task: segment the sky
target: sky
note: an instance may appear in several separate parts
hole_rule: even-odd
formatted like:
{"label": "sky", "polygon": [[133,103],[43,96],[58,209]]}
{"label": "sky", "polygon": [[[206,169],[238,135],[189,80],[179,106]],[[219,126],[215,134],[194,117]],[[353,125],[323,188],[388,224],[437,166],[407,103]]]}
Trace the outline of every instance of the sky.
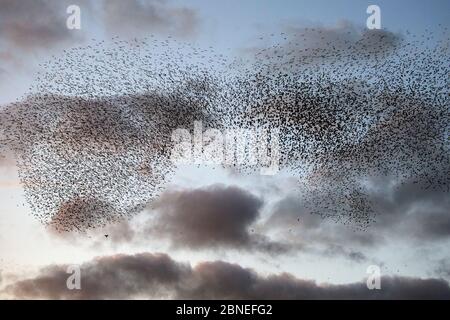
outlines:
{"label": "sky", "polygon": [[[433,77],[431,57],[435,58],[436,76],[448,73],[449,1],[410,1],[205,1],[147,0],[108,1],[0,0],[0,299],[106,299],[167,298],[210,299],[379,299],[450,299],[450,225],[448,111],[448,79]],[[199,108],[185,109],[179,99],[174,102],[182,111],[148,109],[146,104],[164,99],[165,82],[146,93],[148,81],[138,67],[144,65],[164,73],[165,63],[180,62],[180,69],[171,69],[176,75],[191,64],[198,64],[220,75],[207,81],[238,92],[229,100],[231,111],[216,119],[205,118],[205,126],[219,123],[223,133],[248,95],[259,101],[261,92],[236,86],[231,71],[256,70],[270,74],[282,70],[294,79],[299,65],[273,58],[281,54],[302,60],[306,73],[317,64],[342,84],[341,94],[328,93],[331,100],[344,103],[342,115],[348,129],[339,141],[325,135],[333,143],[345,145],[353,159],[343,161],[339,156],[327,156],[327,165],[316,169],[315,163],[323,163],[322,153],[296,159],[297,151],[282,157],[290,164],[271,176],[220,166],[186,164],[173,167],[163,162],[130,170],[151,147],[133,139],[144,127],[164,142],[166,128],[195,127],[191,117],[204,114]],[[399,66],[410,50],[408,42],[422,54],[418,72],[424,72],[418,80],[400,84],[419,87],[417,96],[398,95],[397,100],[389,100],[377,84],[361,81],[361,89],[347,79],[361,77],[379,66],[363,56],[367,47],[357,45],[374,35],[366,32],[367,6],[374,4],[381,8],[382,38],[374,38],[383,59]],[[368,105],[370,115],[378,106],[356,97],[356,107],[339,98],[348,92],[348,84],[353,92],[379,92],[379,103],[394,107],[387,118],[366,117],[357,111]],[[334,203],[337,215],[327,215],[328,201],[341,200],[348,190],[365,191],[365,198],[375,208],[368,218],[362,205],[347,211]],[[81,8],[81,30],[68,30],[66,8],[73,3]],[[345,53],[343,58],[315,60],[301,50],[330,50],[332,46]],[[69,290],[66,285],[68,265],[80,267],[81,289]],[[370,265],[380,268],[381,289],[370,290],[366,284]],[[375,160],[370,152],[368,164],[357,163],[367,149],[378,143],[383,156]],[[336,114],[322,115],[314,111],[305,126],[321,126]],[[349,41],[359,52],[352,67],[344,67],[345,57],[356,53],[347,49]],[[403,67],[386,76],[391,85],[404,80]],[[430,102],[427,89],[430,82],[443,95]],[[189,94],[199,101],[211,91],[195,88]],[[64,162],[66,151],[81,168],[76,175],[69,168],[74,162]],[[171,169],[171,179],[163,183],[153,174]],[[227,61],[244,61],[242,65],[214,64],[218,56]],[[91,228],[79,222],[84,217],[103,223]],[[50,132],[56,143],[39,138],[42,130]],[[83,109],[84,99],[92,98],[96,108]],[[352,166],[368,170],[351,179]],[[389,151],[397,142],[406,156]],[[443,51],[432,51],[438,39],[445,44]],[[109,87],[106,93],[96,90],[106,81]],[[57,100],[41,95],[45,92],[57,93]],[[295,46],[284,42],[286,36],[299,42]],[[78,72],[88,77],[71,83]],[[75,195],[83,192],[90,196],[80,201]],[[364,132],[353,133],[359,120]],[[157,153],[149,158],[156,161],[166,158]],[[310,189],[313,181],[321,181],[318,189]],[[60,231],[56,226],[81,228]],[[276,117],[263,108],[268,120]],[[80,140],[87,144],[87,149],[77,147]],[[358,219],[336,219],[354,214]],[[153,183],[160,183],[157,198]],[[414,117],[403,117],[411,108]],[[105,197],[91,200],[96,193]],[[115,220],[124,211],[126,218]],[[321,137],[313,136],[314,146]],[[294,136],[282,141],[292,143]]]}

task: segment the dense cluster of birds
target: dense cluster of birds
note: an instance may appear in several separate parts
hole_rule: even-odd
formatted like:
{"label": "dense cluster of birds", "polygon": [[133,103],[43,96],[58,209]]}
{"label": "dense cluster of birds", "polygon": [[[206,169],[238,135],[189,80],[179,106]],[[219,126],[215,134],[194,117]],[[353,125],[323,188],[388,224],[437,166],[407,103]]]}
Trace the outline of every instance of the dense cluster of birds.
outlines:
{"label": "dense cluster of birds", "polygon": [[[171,160],[172,134],[176,128],[194,129],[194,121],[202,121],[203,129],[213,128],[221,131],[236,128],[278,130],[280,154],[279,164],[282,169],[298,177],[302,187],[300,195],[312,213],[330,217],[365,229],[374,219],[375,213],[367,195],[367,179],[374,176],[394,176],[397,181],[419,183],[424,188],[436,188],[450,193],[449,108],[449,48],[448,29],[435,39],[429,33],[404,39],[383,30],[365,31],[356,38],[354,34],[329,35],[322,29],[307,29],[270,36],[263,47],[254,47],[239,53],[238,59],[229,53],[218,54],[213,48],[202,48],[170,38],[161,40],[155,37],[127,40],[93,41],[87,46],[70,49],[44,64],[29,94],[21,101],[10,105],[2,112],[3,142],[17,153],[20,178],[33,213],[38,219],[60,231],[84,230],[97,227],[131,216],[142,209],[162,192],[176,170],[176,164]],[[256,174],[258,165],[240,161],[234,169]]]}

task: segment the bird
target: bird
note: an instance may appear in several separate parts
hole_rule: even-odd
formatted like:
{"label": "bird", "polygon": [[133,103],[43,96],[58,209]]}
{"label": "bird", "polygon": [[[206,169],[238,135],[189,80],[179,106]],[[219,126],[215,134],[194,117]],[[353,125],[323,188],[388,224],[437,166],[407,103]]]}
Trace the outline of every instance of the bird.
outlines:
{"label": "bird", "polygon": [[[173,148],[172,133],[179,128],[192,129],[194,121],[202,121],[204,126],[224,132],[236,129],[278,131],[279,166],[300,181],[303,189],[300,196],[309,212],[365,231],[376,219],[376,211],[369,198],[367,187],[361,182],[364,177],[391,175],[403,183],[412,183],[425,190],[434,189],[450,193],[449,140],[445,133],[450,119],[449,87],[448,36],[427,47],[417,35],[400,40],[390,33],[367,31],[354,40],[345,29],[333,39],[323,28],[307,28],[291,33],[260,35],[260,39],[273,38],[271,44],[249,51],[248,56],[233,57],[229,51],[218,52],[212,47],[203,48],[172,38],[159,40],[152,35],[143,39],[124,40],[115,36],[109,41],[92,40],[90,45],[71,48],[43,63],[29,91],[17,101],[1,109],[1,125],[6,135],[1,142],[17,154],[19,174],[32,215],[44,224],[60,232],[86,232],[132,217],[161,195],[178,169],[169,156]],[[243,174],[256,174],[265,163],[263,157],[255,163],[240,161],[221,165]],[[260,134],[260,145],[269,145],[271,135]],[[239,137],[236,141],[237,147],[246,146],[245,138]],[[426,37],[434,38],[430,31]]]}

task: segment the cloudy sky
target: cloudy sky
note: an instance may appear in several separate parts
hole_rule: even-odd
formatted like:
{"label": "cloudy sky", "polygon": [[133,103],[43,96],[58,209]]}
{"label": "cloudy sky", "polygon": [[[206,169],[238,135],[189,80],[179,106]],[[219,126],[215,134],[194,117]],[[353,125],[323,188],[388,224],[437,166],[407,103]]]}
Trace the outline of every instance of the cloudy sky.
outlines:
{"label": "cloudy sky", "polygon": [[[26,110],[32,100],[28,95],[40,72],[45,71],[45,62],[64,58],[70,48],[86,47],[102,40],[107,44],[117,39],[138,39],[152,35],[159,39],[175,39],[202,48],[212,48],[227,58],[245,58],[263,49],[270,55],[277,55],[266,35],[305,34],[300,42],[301,49],[337,49],[344,53],[350,45],[360,52],[374,43],[387,54],[395,53],[398,44],[417,35],[446,34],[448,44],[450,2],[445,0],[419,1],[366,1],[350,0],[328,1],[214,1],[198,0],[186,2],[173,0],[82,1],[0,0],[0,109],[2,118],[0,132],[0,298],[100,299],[119,298],[256,299],[384,299],[450,298],[450,202],[448,166],[435,166],[432,175],[401,181],[394,172],[365,176],[365,191],[376,213],[365,228],[356,223],[344,223],[321,213],[315,215],[304,201],[305,181],[283,169],[275,175],[245,174],[227,168],[187,165],[177,167],[170,182],[163,188],[159,197],[145,203],[128,218],[84,230],[61,231],[42,223],[33,213],[35,208],[27,200],[23,177],[30,173],[20,170],[15,161],[25,151],[10,146],[3,139],[8,136],[4,110]],[[371,3],[381,7],[382,38],[363,43],[374,34],[365,33],[367,15],[366,10]],[[81,30],[68,30],[66,9],[71,3],[81,7]],[[81,273],[82,290],[68,290],[66,283],[69,265],[79,265]],[[368,266],[377,265],[381,271],[381,290],[369,290],[366,285]],[[447,187],[424,188],[431,176],[436,181],[447,181]],[[64,212],[70,212],[71,202],[56,211],[65,219]],[[420,45],[433,47],[435,40],[426,37]],[[112,188],[111,195],[121,202],[121,191]],[[296,58],[309,58],[305,51],[296,51]],[[344,187],[332,179],[326,182],[339,189]],[[298,49],[286,44],[282,49],[286,52]],[[448,143],[442,159],[449,159]],[[96,205],[88,204],[86,210],[96,210]],[[39,141],[33,141],[31,145],[39,149]],[[442,56],[448,65],[449,56]],[[110,184],[121,183],[113,179]]]}

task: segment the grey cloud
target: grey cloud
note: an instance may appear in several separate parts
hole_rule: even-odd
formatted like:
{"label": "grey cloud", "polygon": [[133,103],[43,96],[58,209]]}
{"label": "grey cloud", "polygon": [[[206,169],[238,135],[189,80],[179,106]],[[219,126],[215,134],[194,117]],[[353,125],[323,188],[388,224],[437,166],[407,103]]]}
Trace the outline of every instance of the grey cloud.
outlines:
{"label": "grey cloud", "polygon": [[67,273],[67,265],[55,265],[44,268],[36,278],[22,281],[9,286],[4,290],[17,298],[82,299],[98,299],[113,298],[120,299],[134,297],[144,294],[147,298],[156,295],[164,296],[164,288],[171,285],[174,289],[183,277],[190,274],[190,267],[173,261],[170,257],[164,254],[153,254],[145,253],[134,255],[117,255],[97,258],[81,266],[82,290],[68,290],[66,284],[67,278],[71,275]]}
{"label": "grey cloud", "polygon": [[[8,0],[0,0],[0,45],[2,49],[0,53],[0,60],[4,60],[5,64],[11,65],[11,69],[28,63],[25,59],[19,57],[39,50],[46,51],[56,48],[66,47],[83,41],[88,34],[95,37],[94,31],[97,26],[104,29],[106,33],[123,36],[127,36],[131,33],[135,36],[151,33],[185,37],[194,35],[200,20],[195,10],[185,7],[181,7],[164,0],[138,1],[139,0],[122,1],[116,0],[102,1],[95,5],[88,1],[80,0],[75,2],[67,0],[60,1],[54,0],[24,0],[20,1]],[[73,3],[81,7],[81,19],[82,25],[81,30],[69,30],[66,26],[66,21],[69,15],[66,11],[67,7]]]}
{"label": "grey cloud", "polygon": [[354,249],[350,248],[351,244],[352,243],[348,243],[343,245],[331,244],[324,244],[326,245],[326,249],[321,252],[323,255],[332,257],[341,256],[351,261],[358,262],[356,263],[361,263],[369,260],[367,256],[363,253]]}
{"label": "grey cloud", "polygon": [[374,221],[370,223],[368,227],[362,230],[348,226],[338,221],[334,221],[332,217],[323,217],[317,214],[312,214],[300,198],[286,197],[275,204],[270,217],[266,223],[267,230],[285,230],[289,228],[297,231],[297,241],[330,246],[328,252],[334,252],[330,249],[335,243],[334,249],[354,247],[355,248],[366,248],[380,245],[393,238],[417,241],[421,243],[441,241],[450,238],[450,202],[447,191],[434,188],[427,188],[425,180],[415,179],[400,183],[394,178],[383,177],[366,178],[371,187],[367,191],[367,200],[372,204],[375,215]]}
{"label": "grey cloud", "polygon": [[[345,59],[348,55],[357,56],[363,59],[375,54],[380,57],[384,54],[388,54],[400,46],[402,39],[401,35],[385,30],[368,30],[365,28],[359,27],[347,21],[342,21],[335,26],[330,27],[320,26],[303,26],[293,23],[285,25],[282,29],[281,40],[277,45],[273,46],[268,42],[265,46],[259,45],[243,49],[244,53],[256,54],[259,59],[267,56],[278,57],[277,62],[281,65],[286,63],[290,66],[301,64],[305,64],[321,62],[325,61],[332,57],[334,59],[341,57]],[[264,42],[267,41],[267,36],[262,38]]]}
{"label": "grey cloud", "polygon": [[193,9],[186,7],[182,7],[171,4],[170,1],[163,0],[140,1],[136,0],[126,1],[112,0],[103,2],[105,28],[109,33],[121,35],[135,34],[158,33],[183,37],[192,36],[195,32],[199,23],[199,18],[197,14]]}
{"label": "grey cloud", "polygon": [[[450,202],[446,191],[430,188],[425,189],[418,182],[410,180],[404,183],[394,182],[388,178],[377,177],[372,179],[368,178],[371,185],[367,192],[367,200],[371,202],[376,214],[375,220],[365,231],[342,232],[345,226],[340,226],[329,219],[311,213],[300,199],[288,197],[276,203],[272,211],[272,215],[266,225],[275,228],[283,228],[290,227],[299,228],[313,239],[317,236],[322,234],[343,234],[349,242],[357,243],[364,246],[370,246],[383,241],[381,234],[391,233],[411,239],[426,240],[438,240],[447,238],[450,234]],[[330,226],[335,230],[331,233]]]}
{"label": "grey cloud", "polygon": [[292,244],[301,245],[302,250],[311,252],[325,256],[335,257],[340,256],[356,262],[366,261],[368,258],[359,250],[375,243],[380,240],[376,234],[365,231],[355,229],[350,226],[344,225],[330,218],[323,217],[310,211],[305,205],[300,197],[287,196],[274,204],[271,209],[271,214],[264,224],[264,230],[267,232],[274,232],[282,235],[282,238]]}
{"label": "grey cloud", "polygon": [[[369,224],[367,228],[361,230],[351,223],[347,225],[344,221],[336,221],[331,217],[324,217],[318,214],[312,214],[301,197],[287,197],[277,202],[271,209],[271,214],[264,226],[264,231],[268,233],[276,233],[282,236],[282,241],[286,241],[292,245],[298,243],[302,245],[302,249],[322,256],[343,257],[356,262],[370,261],[370,250],[381,247],[389,241],[406,241],[420,246],[425,245],[438,244],[449,239],[450,235],[450,200],[446,191],[428,186],[428,179],[420,178],[411,179],[401,183],[394,177],[366,177],[366,183],[371,186],[366,189],[367,200],[372,204],[375,215],[374,221]],[[337,189],[340,184],[335,181]]]}
{"label": "grey cloud", "polygon": [[186,243],[196,246],[203,246],[213,242],[236,244],[241,243],[247,243],[249,239],[248,228],[256,219],[259,215],[259,211],[263,204],[261,200],[239,188],[233,187],[212,186],[211,188],[176,192],[169,192],[163,195],[159,201],[155,204],[154,208],[161,212],[157,228],[162,228],[163,233],[169,232],[180,239],[174,240],[178,243]]}
{"label": "grey cloud", "polygon": [[69,0],[55,1],[57,0],[25,0],[21,1],[7,0],[0,0],[0,80],[11,82],[18,76],[34,72],[33,64],[52,53],[56,53],[63,48],[73,46],[84,41],[87,29],[83,29],[83,17],[86,13],[86,8],[90,8],[89,2],[85,0],[78,0],[77,4],[81,6],[82,10],[82,30],[69,30],[66,25],[66,20],[69,16],[66,12],[67,7],[74,3]]}
{"label": "grey cloud", "polygon": [[215,185],[200,189],[167,192],[157,201],[153,204],[153,208],[156,212],[155,224],[150,225],[147,231],[151,236],[164,237],[169,238],[174,247],[203,248],[224,247],[260,249],[274,253],[284,252],[286,248],[281,244],[273,242],[263,235],[254,233],[252,226],[258,220],[263,203],[261,199],[242,189],[231,186]]}
{"label": "grey cloud", "polygon": [[[109,243],[115,246],[125,243],[139,243],[143,244],[154,239],[169,241],[171,248],[199,250],[221,249],[254,250],[274,255],[283,254],[294,249],[289,243],[273,241],[269,236],[257,231],[257,225],[260,221],[260,212],[263,206],[263,200],[244,190],[234,186],[212,185],[196,189],[168,190],[163,193],[145,210],[138,217],[139,223],[133,220],[121,219],[121,215],[115,211],[112,206],[94,199],[85,198],[73,199],[62,204],[50,223],[57,231],[66,226],[75,226],[82,229],[91,227],[93,222],[99,220],[105,227],[100,232],[108,234]],[[61,238],[72,239],[76,234],[69,232],[56,235]]]}
{"label": "grey cloud", "polygon": [[42,269],[36,277],[18,281],[6,287],[2,293],[17,299],[36,299],[40,298],[63,299],[102,299],[159,298],[220,299],[450,299],[450,287],[446,281],[439,279],[424,279],[401,277],[383,277],[381,280],[382,290],[368,290],[364,281],[342,285],[318,284],[313,281],[300,279],[286,273],[263,276],[251,269],[244,268],[239,265],[221,261],[203,262],[194,267],[175,261],[165,254],[155,254],[144,253],[133,255],[118,255],[98,258],[81,265],[81,290],[68,290],[66,286],[67,277],[66,266],[56,265]]}
{"label": "grey cloud", "polygon": [[104,28],[107,32],[125,36],[129,34],[161,33],[184,37],[193,35],[199,23],[199,18],[196,12],[191,8],[178,6],[165,0],[137,1],[139,0],[122,1],[118,0],[102,1],[98,6],[83,0],[75,2],[81,8],[82,30],[69,30],[66,26],[67,15],[66,8],[74,3],[70,1],[40,0],[25,0],[21,1],[5,0],[0,0],[0,20],[1,40],[17,48],[30,50],[35,48],[47,49],[60,44],[73,42],[75,40],[81,40],[85,34],[85,29],[89,32],[88,26],[90,27],[94,24],[89,19],[97,17],[94,21]]}
{"label": "grey cloud", "polygon": [[334,27],[324,27],[320,26],[312,27],[300,27],[293,25],[289,25],[285,27],[287,35],[291,41],[302,41],[304,48],[315,49],[320,49],[332,51],[343,50],[348,53],[350,52],[363,54],[373,52],[388,51],[397,47],[402,37],[387,30],[369,30],[366,28],[358,27],[347,21],[342,21]]}
{"label": "grey cloud", "polygon": [[404,238],[420,241],[438,241],[448,239],[450,235],[450,200],[447,192],[438,188],[431,188],[427,186],[428,180],[414,179],[383,191],[383,186],[389,185],[385,181],[376,186],[370,195],[372,202],[377,213],[376,221],[373,226],[375,232],[380,232],[391,233]]}
{"label": "grey cloud", "polygon": [[447,299],[450,295],[450,289],[448,283],[443,280],[435,279],[421,279],[401,277],[385,277],[381,279],[382,290],[368,290],[365,282],[339,285],[324,284],[320,285],[312,281],[299,279],[286,273],[264,277],[249,269],[245,269],[238,265],[217,261],[219,262],[205,263],[201,264],[195,269],[199,277],[199,280],[196,287],[188,292],[183,292],[182,296],[200,299],[207,297],[219,299]]}
{"label": "grey cloud", "polygon": [[450,259],[448,258],[443,258],[445,259],[440,259],[437,264],[437,266],[434,272],[438,277],[441,277],[448,280],[450,279]]}
{"label": "grey cloud", "polygon": [[66,26],[66,17],[67,19],[66,8],[70,3],[66,1],[36,0],[25,0],[21,1],[7,0],[0,0],[0,27],[2,40],[18,48],[30,50],[34,48],[46,49],[60,43],[68,42],[78,38],[79,34],[70,30]]}
{"label": "grey cloud", "polygon": [[[0,64],[0,79],[13,76],[22,69],[26,71],[31,68],[30,54],[47,54],[82,43],[89,36],[96,38],[96,30],[104,30],[106,34],[127,37],[131,34],[136,37],[152,34],[171,35],[184,38],[195,34],[200,20],[195,10],[185,7],[181,7],[164,0],[138,1],[103,0],[95,4],[89,1],[83,0],[72,1],[68,0],[24,0],[20,1],[8,0],[0,0]],[[81,13],[81,30],[69,30],[66,25],[66,21],[69,15],[66,11],[69,5],[80,5]]]}

